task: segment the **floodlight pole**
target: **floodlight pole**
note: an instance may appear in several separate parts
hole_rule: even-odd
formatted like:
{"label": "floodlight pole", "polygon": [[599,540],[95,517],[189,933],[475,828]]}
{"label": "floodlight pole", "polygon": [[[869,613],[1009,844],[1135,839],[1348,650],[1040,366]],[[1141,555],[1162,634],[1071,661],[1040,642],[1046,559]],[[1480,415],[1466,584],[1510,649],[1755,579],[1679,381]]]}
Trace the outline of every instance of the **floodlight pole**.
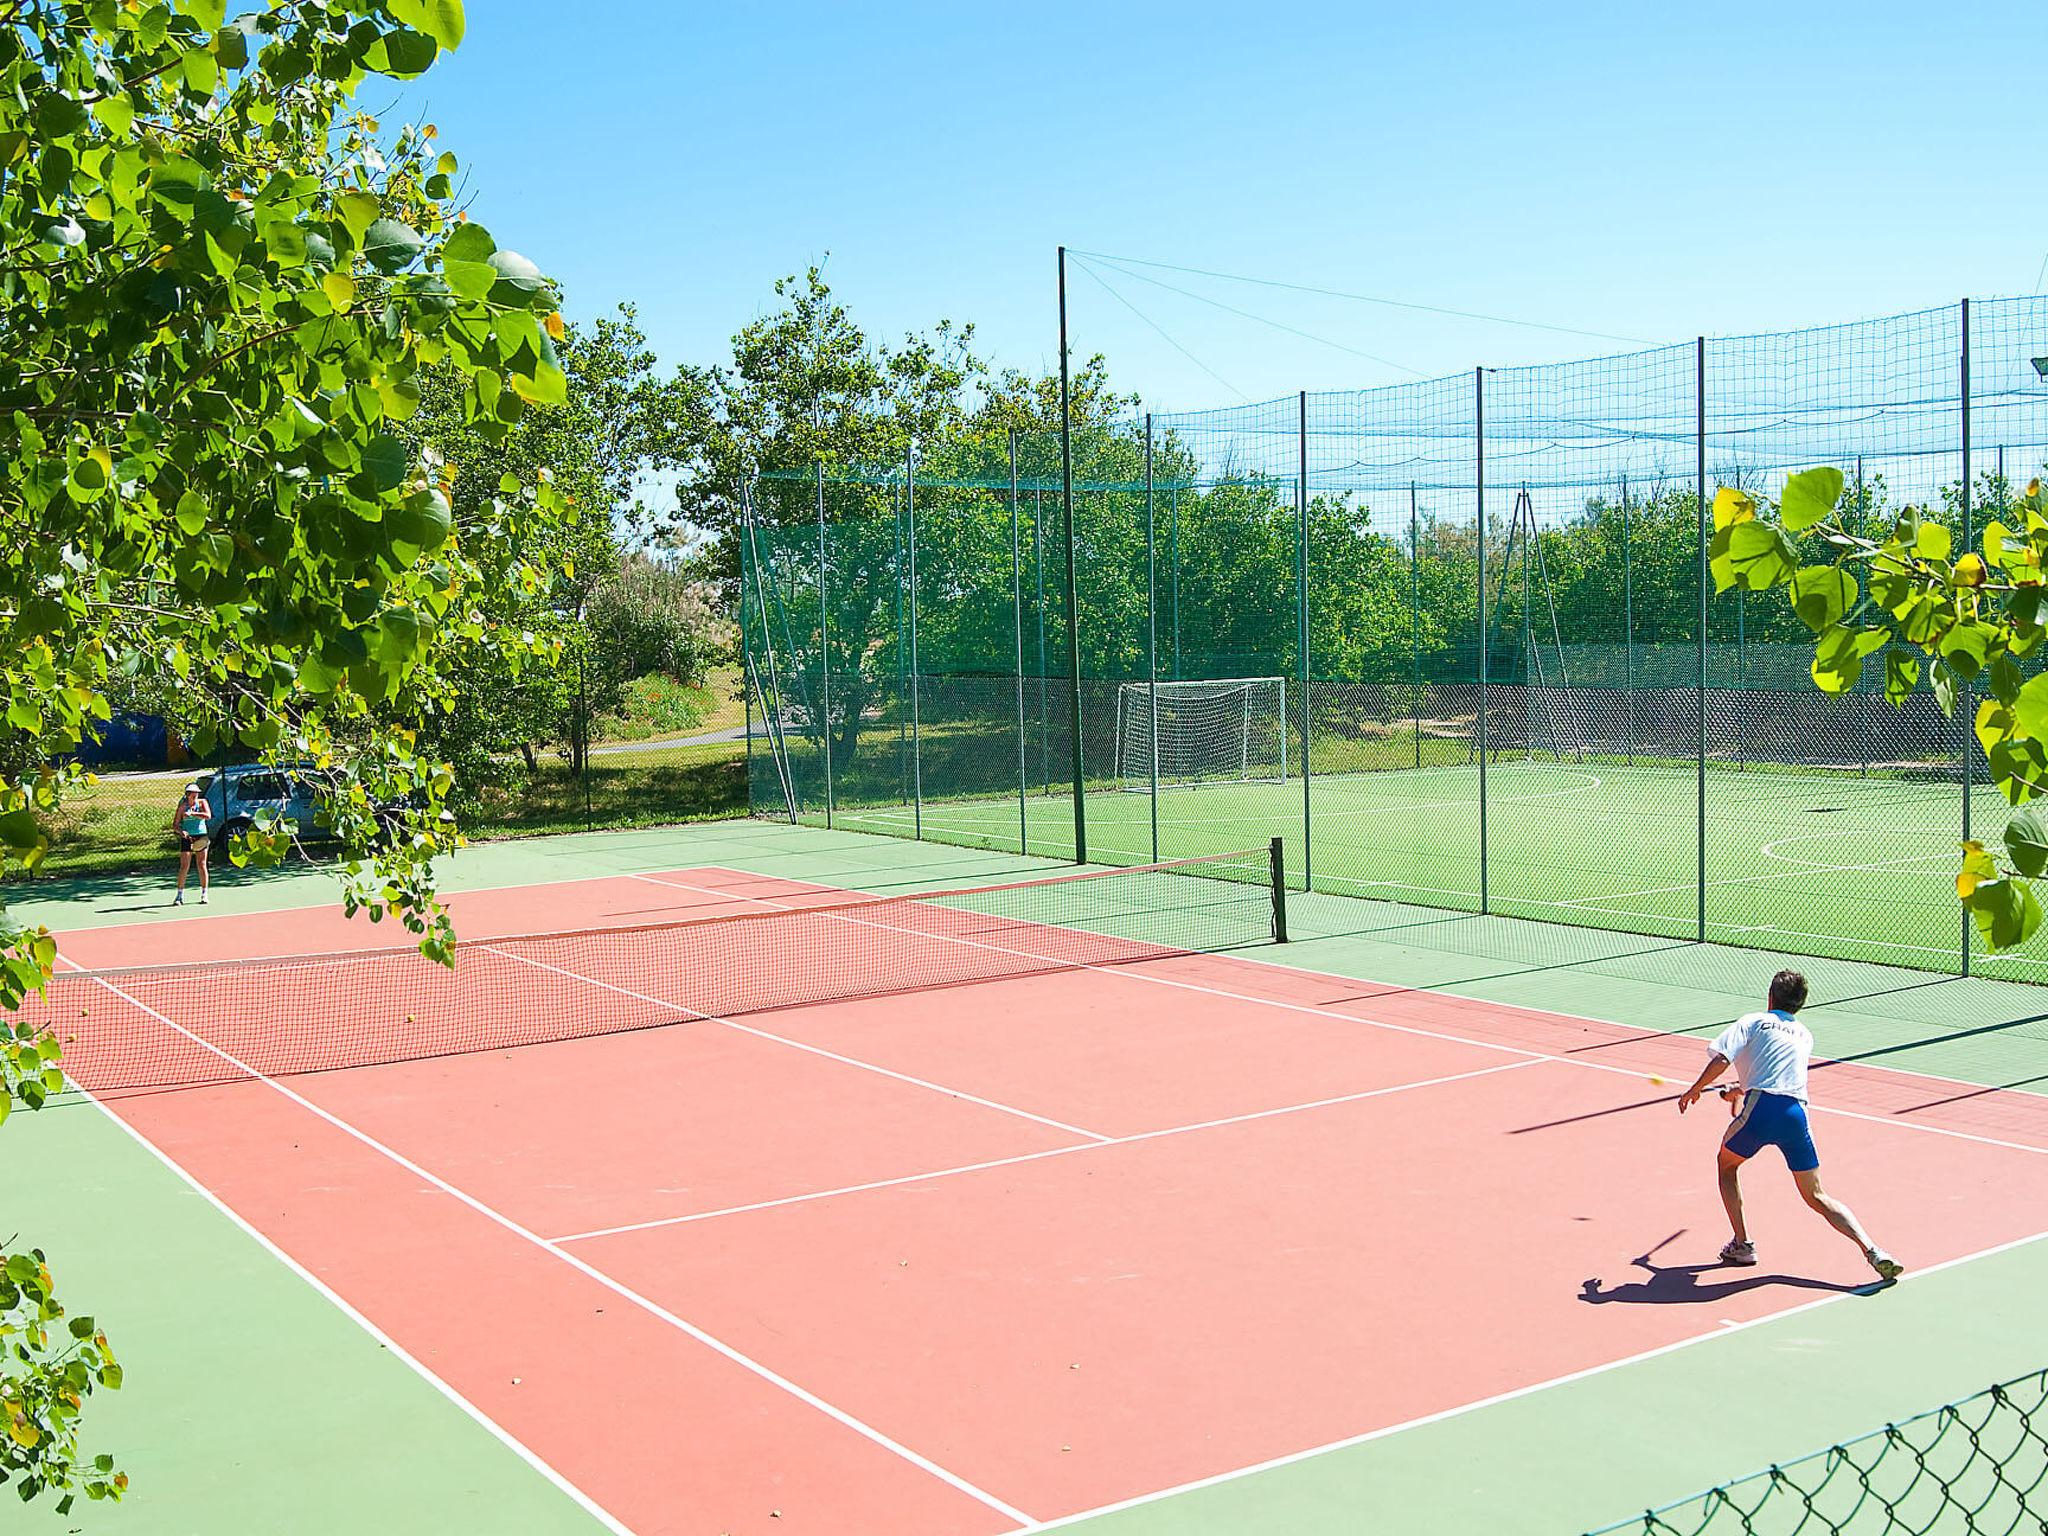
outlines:
{"label": "floodlight pole", "polygon": [[1062,505],[1065,557],[1064,565],[1069,696],[1070,762],[1073,795],[1075,862],[1082,865],[1088,861],[1085,812],[1078,607],[1076,593],[1071,426],[1071,398],[1067,309],[1066,248],[1058,247],[1058,281],[1062,487]]}

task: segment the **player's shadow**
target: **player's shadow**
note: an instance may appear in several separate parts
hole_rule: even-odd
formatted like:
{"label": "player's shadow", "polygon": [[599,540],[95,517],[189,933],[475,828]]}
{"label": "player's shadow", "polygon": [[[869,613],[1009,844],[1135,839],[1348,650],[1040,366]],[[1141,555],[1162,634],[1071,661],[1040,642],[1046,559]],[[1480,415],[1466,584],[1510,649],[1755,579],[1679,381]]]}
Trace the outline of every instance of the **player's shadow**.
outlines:
{"label": "player's shadow", "polygon": [[1677,1233],[1630,1262],[1648,1277],[1609,1286],[1596,1277],[1583,1280],[1578,1300],[1593,1304],[1685,1305],[1715,1302],[1745,1292],[1771,1286],[1846,1294],[1874,1290],[1878,1286],[1845,1284],[1801,1276],[1732,1267],[1715,1262],[1663,1265],[1654,1261],[1654,1254],[1682,1234]]}

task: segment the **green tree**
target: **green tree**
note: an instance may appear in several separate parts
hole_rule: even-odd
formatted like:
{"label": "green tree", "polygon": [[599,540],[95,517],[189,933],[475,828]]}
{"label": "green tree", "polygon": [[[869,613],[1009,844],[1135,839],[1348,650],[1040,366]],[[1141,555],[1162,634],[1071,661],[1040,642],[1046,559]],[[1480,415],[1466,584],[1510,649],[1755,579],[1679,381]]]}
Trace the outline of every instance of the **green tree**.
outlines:
{"label": "green tree", "polygon": [[[2041,927],[2042,909],[2030,881],[2048,871],[2048,821],[2032,803],[2048,795],[2048,676],[2038,668],[2048,629],[2044,562],[2048,562],[2048,494],[2036,479],[2015,500],[2002,482],[1984,485],[1999,513],[1987,520],[1973,546],[1962,547],[1950,522],[1926,509],[1904,507],[1887,524],[1873,525],[1846,495],[1843,472],[1823,466],[1790,477],[1775,508],[1740,488],[1721,487],[1714,504],[1712,568],[1718,590],[1786,591],[1792,610],[1814,637],[1813,681],[1824,692],[1841,693],[1857,685],[1868,666],[1882,667],[1884,693],[1896,707],[1928,680],[1945,714],[1975,702],[1973,729],[1994,781],[2016,810],[2005,828],[2003,861],[1977,840],[1965,842],[1956,888],[1990,950],[2021,945]],[[1961,487],[1944,498],[1946,517],[1960,522]]]}
{"label": "green tree", "polygon": [[[617,598],[605,595],[620,582],[626,541],[656,520],[644,497],[649,484],[682,466],[682,427],[700,382],[690,373],[662,374],[630,305],[563,331],[555,350],[566,381],[564,399],[526,412],[508,431],[475,411],[464,371],[448,363],[423,372],[420,408],[405,427],[410,444],[460,468],[451,499],[458,520],[480,514],[508,480],[528,484],[547,471],[558,495],[581,515],[537,530],[530,542],[547,579],[496,586],[481,597],[488,630],[532,635],[545,660],[536,665],[527,653],[479,643],[453,673],[453,686],[421,723],[420,746],[452,762],[459,796],[467,803],[522,765],[530,774],[538,750],[560,744],[582,772],[588,747],[588,719],[617,709],[632,670],[611,640],[623,618]],[[595,604],[607,615],[602,635],[589,622]]]}
{"label": "green tree", "polygon": [[[11,0],[0,17],[0,529],[0,708],[19,748],[0,783],[0,864],[35,865],[43,848],[38,821],[76,776],[51,766],[105,720],[115,679],[165,681],[204,716],[198,742],[315,764],[327,815],[346,842],[345,901],[351,911],[396,915],[444,960],[454,937],[432,886],[432,858],[453,843],[446,768],[419,753],[409,724],[450,694],[451,671],[478,653],[531,655],[532,643],[487,618],[489,593],[548,581],[537,547],[565,515],[548,484],[498,484],[458,517],[449,499],[461,476],[434,453],[410,451],[399,426],[419,405],[422,370],[445,365],[461,375],[465,412],[495,434],[566,393],[553,342],[555,295],[539,271],[454,207],[456,164],[423,128],[385,132],[353,102],[371,76],[415,77],[464,34],[461,0],[283,0],[230,22],[221,0]],[[103,1333],[57,1301],[45,1256],[29,1247],[0,1262],[0,1475],[25,1499],[117,1496],[125,1483],[107,1458],[82,1459],[79,1420],[90,1393],[121,1381]],[[19,1007],[55,963],[48,932],[0,925],[0,1003],[17,1019],[0,1054],[0,1107],[39,1107],[63,1081],[60,1042]],[[271,858],[282,840],[268,828],[230,856]]]}

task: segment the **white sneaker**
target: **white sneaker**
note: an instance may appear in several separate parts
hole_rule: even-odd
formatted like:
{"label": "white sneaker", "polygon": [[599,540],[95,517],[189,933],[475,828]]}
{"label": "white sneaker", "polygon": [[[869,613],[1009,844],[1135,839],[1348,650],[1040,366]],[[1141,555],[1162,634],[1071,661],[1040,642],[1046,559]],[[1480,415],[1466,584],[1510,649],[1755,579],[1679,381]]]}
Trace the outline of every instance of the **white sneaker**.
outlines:
{"label": "white sneaker", "polygon": [[1758,1261],[1753,1241],[1732,1239],[1719,1252],[1719,1262],[1725,1265],[1741,1267],[1755,1266]]}
{"label": "white sneaker", "polygon": [[208,892],[203,888],[198,898],[198,904],[206,904],[208,900]]}
{"label": "white sneaker", "polygon": [[181,890],[174,895],[172,905],[182,905],[184,902],[184,892]]}
{"label": "white sneaker", "polygon": [[1897,1280],[1904,1272],[1904,1266],[1881,1248],[1873,1247],[1865,1251],[1866,1258],[1882,1281],[1889,1282]]}

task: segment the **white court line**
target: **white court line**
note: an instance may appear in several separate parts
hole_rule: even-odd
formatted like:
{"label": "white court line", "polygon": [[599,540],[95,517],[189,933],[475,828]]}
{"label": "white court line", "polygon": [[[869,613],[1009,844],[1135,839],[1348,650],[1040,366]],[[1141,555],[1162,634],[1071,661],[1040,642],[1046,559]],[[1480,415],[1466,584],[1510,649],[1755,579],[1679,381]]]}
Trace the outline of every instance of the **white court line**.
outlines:
{"label": "white court line", "polygon": [[[1009,1536],[1030,1536],[1232,1482],[1389,1437],[1650,1360],[1869,1293],[1876,1285],[1828,1295],[1764,1316],[1736,1322],[1723,1321],[1711,1330],[1620,1359],[1561,1375],[1447,1409],[1176,1485],[1024,1527]],[[1893,1285],[1910,1283],[1938,1273],[2040,1242],[2048,1233],[2036,1233],[1909,1272]]]}
{"label": "white court line", "polygon": [[1029,1515],[947,1469],[723,1341],[509,1217],[274,1078],[259,1071],[101,978],[97,984],[216,1056],[253,1081],[259,1082],[408,1172],[430,1184],[518,1238],[548,1254],[652,1316],[873,1443],[990,1508],[1028,1527],[1033,1521]]}
{"label": "white court line", "polygon": [[632,990],[543,961],[506,952],[490,941],[477,946],[503,959],[537,968],[644,1003],[686,1014],[698,1021],[715,1024],[852,1067],[1036,1123],[1086,1140],[1091,1144],[1109,1143],[1116,1138],[872,1063],[669,1000]]}
{"label": "white court line", "polygon": [[1069,1155],[1184,1135],[1189,1133],[1291,1115],[1546,1064],[1537,1060],[1518,1060],[1429,1079],[1391,1085],[1316,1100],[1110,1138],[1102,1142],[1078,1144],[732,1206],[565,1235],[551,1240],[564,1243],[686,1224],[944,1178]]}
{"label": "white court line", "polygon": [[[245,1219],[133,1125],[74,1081],[73,1088],[181,1181],[252,1240],[379,1343],[453,1405],[616,1536],[635,1536],[631,1529],[490,1416],[332,1288]],[[81,970],[75,963],[59,956],[59,963]]]}
{"label": "white court line", "polygon": [[[1156,985],[1327,1019],[1334,1018],[1385,1030],[1569,1065],[1583,1069],[1640,1078],[1647,1074],[1633,1069],[1593,1062],[1524,1047],[1511,1046],[1306,1004],[1294,1003],[1141,971],[1125,966],[1074,961],[1069,968]],[[1043,961],[1048,956],[960,937],[899,928],[835,912],[829,907],[797,907],[765,897],[743,895],[648,875],[637,875],[633,878],[750,901],[779,910],[816,912],[850,924],[901,933]],[[2048,1157],[2047,1148],[1828,1105],[1812,1105],[1815,1112]],[[1884,1067],[1866,1068],[1862,1070],[1982,1088],[1989,1086]],[[1274,962],[1257,962],[1356,986],[1360,980],[1304,971]],[[772,879],[721,866],[706,866],[747,880]],[[1643,1040],[1664,1038],[1633,1025],[1613,1026],[1637,1031]],[[1588,1022],[1612,1023],[1583,1016],[1555,1014],[1563,1018],[1579,1017]],[[1519,1012],[1544,1013],[1549,1010],[1515,1009]],[[820,887],[827,894],[835,888]]]}

